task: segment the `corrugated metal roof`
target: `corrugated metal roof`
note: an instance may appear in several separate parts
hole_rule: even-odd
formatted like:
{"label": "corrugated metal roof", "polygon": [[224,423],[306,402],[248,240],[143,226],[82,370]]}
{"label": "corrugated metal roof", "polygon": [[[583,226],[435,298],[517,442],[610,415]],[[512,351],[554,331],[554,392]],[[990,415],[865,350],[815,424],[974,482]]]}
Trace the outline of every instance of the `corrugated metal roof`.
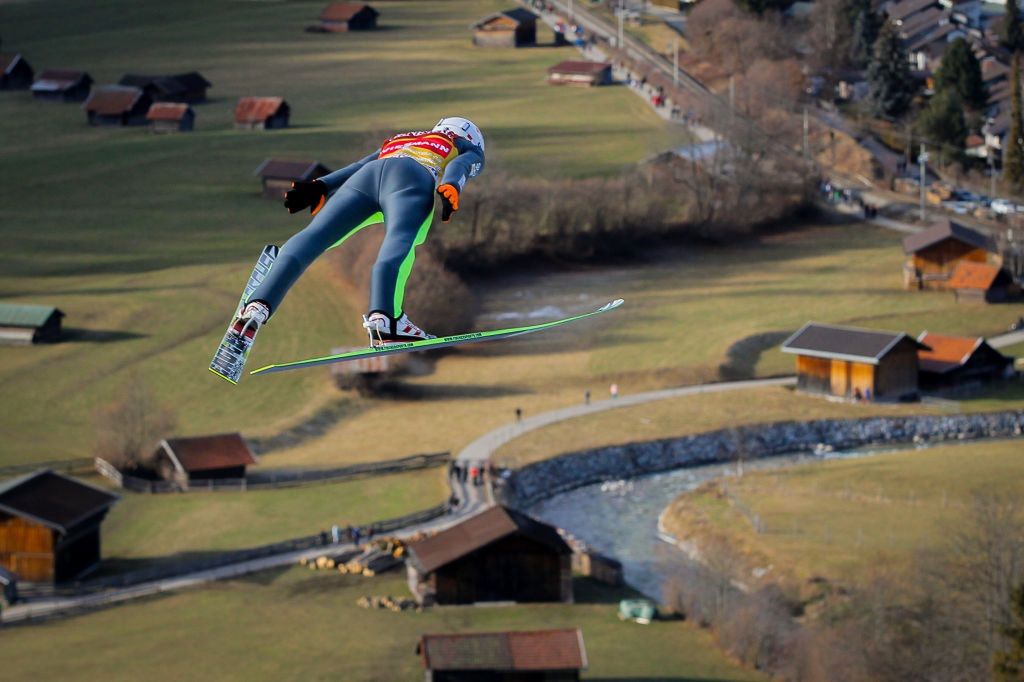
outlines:
{"label": "corrugated metal roof", "polygon": [[13,515],[30,519],[64,533],[71,529],[78,523],[106,509],[119,499],[117,495],[49,470],[42,470],[0,484],[0,510]]}
{"label": "corrugated metal roof", "polygon": [[942,373],[963,365],[969,360],[971,356],[985,341],[981,336],[976,338],[942,335],[928,332],[923,332],[917,340],[930,348],[918,350],[919,365],[921,370]]}
{"label": "corrugated metal roof", "polygon": [[907,339],[921,348],[919,343],[904,333],[888,332],[813,323],[807,324],[782,344],[781,350],[788,353],[818,357],[851,360],[874,365],[902,340]]}
{"label": "corrugated metal roof", "polygon": [[317,160],[285,160],[272,158],[264,160],[255,170],[253,174],[259,177],[265,177],[292,180],[307,180],[325,175],[332,171]]}
{"label": "corrugated metal roof", "polygon": [[936,224],[923,231],[904,238],[903,246],[906,253],[914,253],[928,247],[950,238],[960,241],[972,246],[994,252],[994,246],[990,238],[978,231],[954,221],[947,220]]}
{"label": "corrugated metal roof", "polygon": [[552,629],[552,630],[443,634],[428,634],[421,637],[420,648],[425,668],[436,671],[476,670],[481,671],[538,671],[579,670],[587,667],[587,658],[581,631],[577,629]]}
{"label": "corrugated metal roof", "polygon": [[81,71],[58,69],[46,69],[36,77],[36,79],[31,87],[32,91],[54,91],[63,90],[72,87],[84,79],[92,80],[87,73]]}
{"label": "corrugated metal roof", "polygon": [[14,304],[0,303],[0,326],[21,327],[41,327],[55,313],[63,317],[64,313],[52,306],[20,304]]}
{"label": "corrugated metal roof", "polygon": [[957,265],[948,282],[948,286],[953,289],[973,289],[985,291],[992,287],[1002,271],[999,267],[992,265],[967,261],[962,261]]}
{"label": "corrugated metal roof", "polygon": [[107,85],[93,88],[87,100],[83,105],[83,109],[102,115],[118,115],[131,110],[144,93],[140,88],[120,85]]}
{"label": "corrugated metal roof", "polygon": [[590,75],[597,74],[606,69],[610,68],[610,64],[603,62],[595,62],[579,60],[567,60],[548,68],[548,73],[561,73]]}
{"label": "corrugated metal roof", "polygon": [[570,549],[554,527],[539,522],[521,513],[502,506],[495,506],[435,535],[413,543],[409,545],[409,556],[415,567],[424,573],[429,573],[478,549],[515,533],[520,533],[561,553],[570,553]]}
{"label": "corrugated metal roof", "polygon": [[184,116],[190,111],[190,107],[186,104],[180,103],[156,102],[150,106],[146,116],[147,120],[156,121],[181,121]]}
{"label": "corrugated metal roof", "polygon": [[280,97],[245,97],[240,99],[235,112],[235,121],[239,123],[254,123],[263,121],[275,115],[282,106],[286,106],[286,102]]}
{"label": "corrugated metal roof", "polygon": [[239,433],[181,438],[170,438],[163,441],[160,447],[168,450],[186,472],[193,472],[250,465],[258,463],[247,443]]}
{"label": "corrugated metal roof", "polygon": [[329,4],[323,11],[319,18],[323,21],[348,21],[357,14],[366,9],[376,15],[380,14],[369,5],[363,3],[343,2],[335,2]]}

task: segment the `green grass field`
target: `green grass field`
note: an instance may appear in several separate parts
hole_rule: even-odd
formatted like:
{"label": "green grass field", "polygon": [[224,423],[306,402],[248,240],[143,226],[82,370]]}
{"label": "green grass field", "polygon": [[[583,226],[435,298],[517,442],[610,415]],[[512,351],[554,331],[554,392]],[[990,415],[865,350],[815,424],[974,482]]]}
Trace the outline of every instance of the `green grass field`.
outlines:
{"label": "green grass field", "polygon": [[918,551],[943,548],[969,516],[973,497],[978,493],[1017,496],[1024,494],[1024,448],[1019,440],[952,445],[845,460],[795,466],[781,470],[747,473],[742,479],[730,478],[724,482],[729,493],[763,524],[759,535],[750,520],[714,486],[675,499],[664,516],[668,530],[678,537],[706,543],[713,537],[725,538],[750,566],[774,566],[768,578],[803,582],[816,574],[834,581],[856,581],[883,569],[897,571],[907,569]]}
{"label": "green grass field", "polygon": [[540,604],[510,607],[439,607],[419,613],[360,609],[354,603],[361,595],[407,595],[403,574],[390,574],[372,579],[294,568],[231,581],[39,626],[7,629],[0,643],[5,675],[11,679],[126,680],[237,679],[423,680],[423,667],[414,650],[421,634],[429,633],[581,627],[590,665],[584,676],[589,679],[762,680],[766,677],[735,665],[718,652],[709,633],[683,621],[657,621],[647,626],[617,620],[617,600],[629,594],[580,580],[576,581],[576,605]]}

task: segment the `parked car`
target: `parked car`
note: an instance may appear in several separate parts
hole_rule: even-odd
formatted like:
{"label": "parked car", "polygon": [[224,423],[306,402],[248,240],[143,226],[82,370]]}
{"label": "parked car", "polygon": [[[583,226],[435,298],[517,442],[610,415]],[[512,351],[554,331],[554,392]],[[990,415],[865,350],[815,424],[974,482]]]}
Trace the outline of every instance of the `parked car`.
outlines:
{"label": "parked car", "polygon": [[1007,215],[1015,212],[1016,208],[1014,204],[1004,199],[993,199],[990,205],[993,212],[1000,215]]}

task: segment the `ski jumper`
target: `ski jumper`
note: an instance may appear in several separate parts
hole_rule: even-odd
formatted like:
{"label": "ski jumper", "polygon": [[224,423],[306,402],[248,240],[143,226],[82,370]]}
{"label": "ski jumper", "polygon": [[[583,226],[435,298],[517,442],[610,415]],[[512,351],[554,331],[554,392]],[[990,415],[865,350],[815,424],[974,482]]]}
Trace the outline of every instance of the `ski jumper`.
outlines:
{"label": "ski jumper", "polygon": [[387,139],[379,150],[346,167],[319,178],[327,187],[328,199],[309,224],[286,242],[262,284],[249,295],[248,301],[264,301],[274,313],[287,292],[309,265],[326,250],[340,244],[365,226],[384,221],[386,232],[372,272],[369,312],[380,311],[394,318],[402,316],[405,286],[414,264],[416,246],[425,242],[433,217],[436,184],[452,184],[461,192],[468,179],[481,173],[484,162],[482,149],[470,142],[445,132],[405,132]]}

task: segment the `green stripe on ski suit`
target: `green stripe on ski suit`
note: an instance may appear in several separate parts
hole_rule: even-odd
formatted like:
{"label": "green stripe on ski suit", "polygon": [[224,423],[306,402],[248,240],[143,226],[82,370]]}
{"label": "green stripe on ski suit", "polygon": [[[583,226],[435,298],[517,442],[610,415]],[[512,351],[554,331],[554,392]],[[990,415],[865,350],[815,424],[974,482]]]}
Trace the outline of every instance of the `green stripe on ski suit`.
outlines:
{"label": "green stripe on ski suit", "polygon": [[344,236],[329,247],[328,250],[339,246],[352,236],[367,226],[382,223],[384,222],[384,217],[382,212],[376,212],[368,218],[351,230]]}
{"label": "green stripe on ski suit", "polygon": [[434,211],[432,209],[421,225],[410,249],[400,267],[398,278],[395,286],[393,310],[394,317],[400,317],[403,312],[404,291],[408,279],[411,274],[415,259],[415,249],[425,241],[431,225]]}
{"label": "green stripe on ski suit", "polygon": [[527,326],[463,334],[404,343],[390,343],[380,347],[371,347],[343,353],[304,360],[269,365],[251,371],[250,374],[268,373],[337,362],[360,357],[407,352],[503,338],[536,332],[600,314],[622,306],[622,299],[616,299],[595,311],[557,320]]}

